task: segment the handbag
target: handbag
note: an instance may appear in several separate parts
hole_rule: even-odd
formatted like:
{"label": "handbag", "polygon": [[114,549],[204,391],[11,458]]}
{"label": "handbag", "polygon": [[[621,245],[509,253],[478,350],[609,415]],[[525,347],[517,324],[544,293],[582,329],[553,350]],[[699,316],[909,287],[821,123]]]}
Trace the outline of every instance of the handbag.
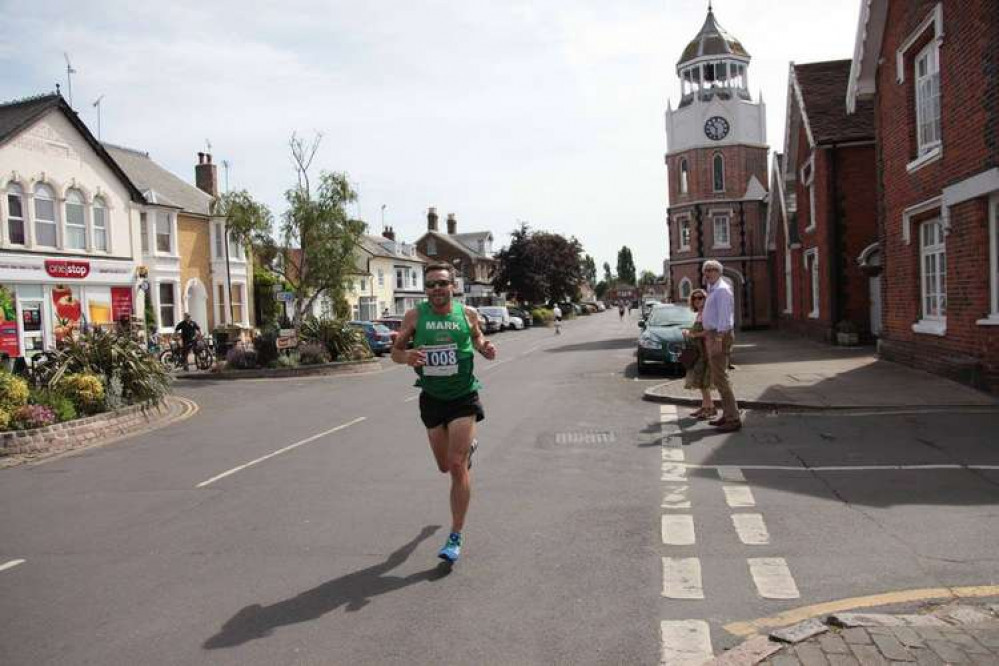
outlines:
{"label": "handbag", "polygon": [[691,345],[689,346],[685,346],[681,351],[678,358],[679,362],[687,369],[691,368],[696,364],[700,357],[699,349],[695,346]]}

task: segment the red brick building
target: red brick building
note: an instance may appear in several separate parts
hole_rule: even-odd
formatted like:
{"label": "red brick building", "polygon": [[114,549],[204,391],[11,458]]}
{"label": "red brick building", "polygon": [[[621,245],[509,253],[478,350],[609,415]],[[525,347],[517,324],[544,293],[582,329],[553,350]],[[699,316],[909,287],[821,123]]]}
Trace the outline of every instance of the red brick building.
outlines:
{"label": "red brick building", "polygon": [[683,94],[676,109],[669,107],[666,113],[668,186],[669,282],[672,300],[684,303],[692,290],[702,285],[700,266],[708,258],[722,261],[725,277],[732,282],[736,303],[736,326],[743,329],[771,324],[771,293],[766,241],[767,155],[765,124],[765,106],[761,100],[754,102],[749,92],[749,54],[739,41],[720,28],[710,7],[705,22],[697,36],[687,45],[676,67]]}
{"label": "red brick building", "polygon": [[879,192],[879,232],[883,269],[883,325],[878,347],[883,357],[944,374],[979,387],[999,391],[999,229],[999,14],[995,0],[863,0],[846,102],[850,113],[859,108],[860,100],[874,98]]}
{"label": "red brick building", "polygon": [[776,315],[780,327],[818,339],[833,341],[837,325],[847,322],[865,340],[878,333],[880,322],[880,282],[877,248],[876,191],[873,102],[863,100],[852,115],[847,115],[844,102],[851,60],[790,65],[784,152],[773,159],[768,231],[773,257]]}

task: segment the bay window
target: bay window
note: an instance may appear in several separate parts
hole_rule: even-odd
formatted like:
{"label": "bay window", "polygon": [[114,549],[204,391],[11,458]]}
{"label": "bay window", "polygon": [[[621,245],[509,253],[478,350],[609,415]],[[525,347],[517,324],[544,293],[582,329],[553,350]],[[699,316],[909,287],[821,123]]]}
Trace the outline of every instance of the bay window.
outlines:
{"label": "bay window", "polygon": [[158,300],[161,328],[174,328],[177,322],[176,317],[176,308],[175,287],[174,283],[165,282],[158,285]]}
{"label": "bay window", "polygon": [[155,223],[156,247],[156,251],[160,253],[172,253],[172,226],[169,212],[157,211]]}
{"label": "bay window", "polygon": [[243,314],[244,304],[244,294],[245,286],[240,283],[233,283],[231,290],[231,307],[233,323],[242,323],[244,320]]}

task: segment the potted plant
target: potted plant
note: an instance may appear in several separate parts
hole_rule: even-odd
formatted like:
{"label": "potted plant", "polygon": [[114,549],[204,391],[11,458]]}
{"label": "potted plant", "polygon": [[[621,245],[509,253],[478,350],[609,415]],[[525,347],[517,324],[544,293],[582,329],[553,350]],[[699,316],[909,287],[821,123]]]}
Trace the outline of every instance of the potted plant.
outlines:
{"label": "potted plant", "polygon": [[847,320],[842,320],[836,326],[836,334],[837,344],[841,346],[855,346],[859,344],[859,329],[853,321]]}

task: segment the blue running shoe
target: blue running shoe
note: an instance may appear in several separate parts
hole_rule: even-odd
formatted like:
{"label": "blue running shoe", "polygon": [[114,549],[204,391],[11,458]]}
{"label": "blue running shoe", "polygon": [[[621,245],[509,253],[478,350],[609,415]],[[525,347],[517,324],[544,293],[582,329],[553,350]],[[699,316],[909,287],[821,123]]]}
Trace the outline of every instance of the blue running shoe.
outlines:
{"label": "blue running shoe", "polygon": [[453,564],[459,559],[462,545],[462,537],[460,533],[451,532],[445,544],[438,553],[439,558]]}
{"label": "blue running shoe", "polygon": [[468,457],[467,469],[468,467],[469,471],[472,467],[472,456],[476,451],[478,447],[478,443],[477,439],[473,439],[470,449]]}

